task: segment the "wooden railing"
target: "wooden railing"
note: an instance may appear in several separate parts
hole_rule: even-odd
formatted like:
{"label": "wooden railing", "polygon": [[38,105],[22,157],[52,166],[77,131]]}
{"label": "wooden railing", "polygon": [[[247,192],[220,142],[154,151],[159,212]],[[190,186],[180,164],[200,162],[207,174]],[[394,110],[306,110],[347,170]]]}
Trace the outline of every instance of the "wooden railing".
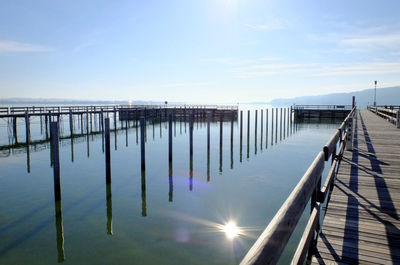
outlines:
{"label": "wooden railing", "polygon": [[400,110],[392,107],[393,108],[391,108],[368,106],[367,108],[374,113],[386,119],[390,122],[398,126],[396,127],[399,128],[400,128]]}
{"label": "wooden railing", "polygon": [[[255,264],[276,264],[278,261],[307,204],[311,200],[312,211],[302,237],[292,260],[292,264],[303,264],[307,254],[311,255],[315,249],[319,229],[320,211],[321,204],[328,198],[326,204],[329,200],[329,194],[333,187],[333,183],[336,175],[338,165],[345,148],[351,150],[353,141],[354,120],[356,117],[356,108],[353,108],[335,133],[319,153],[313,162],[269,224],[248,252],[240,264],[242,265]],[[321,190],[321,178],[325,163],[332,156],[332,163],[326,180]],[[338,143],[340,150],[336,153]]]}

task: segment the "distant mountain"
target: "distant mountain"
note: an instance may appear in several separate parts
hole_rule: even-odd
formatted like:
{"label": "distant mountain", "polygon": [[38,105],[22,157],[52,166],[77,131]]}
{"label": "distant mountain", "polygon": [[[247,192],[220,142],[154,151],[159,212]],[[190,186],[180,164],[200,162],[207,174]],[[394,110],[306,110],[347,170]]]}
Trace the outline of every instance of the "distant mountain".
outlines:
{"label": "distant mountain", "polygon": [[[365,108],[368,104],[372,106],[374,99],[374,89],[367,89],[361,91],[345,93],[337,93],[315,96],[308,96],[285,99],[275,99],[268,103],[275,106],[279,106],[284,105],[286,106],[296,104],[296,105],[309,104],[333,104],[337,105],[352,104],[352,96],[355,96],[358,108]],[[395,87],[381,88],[377,89],[377,105],[400,105],[400,85]]]}

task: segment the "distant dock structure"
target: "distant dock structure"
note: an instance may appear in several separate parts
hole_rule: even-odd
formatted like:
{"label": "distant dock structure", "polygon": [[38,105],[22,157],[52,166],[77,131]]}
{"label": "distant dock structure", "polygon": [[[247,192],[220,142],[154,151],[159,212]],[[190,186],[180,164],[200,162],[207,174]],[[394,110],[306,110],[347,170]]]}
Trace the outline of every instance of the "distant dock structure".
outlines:
{"label": "distant dock structure", "polygon": [[342,119],[346,118],[352,109],[352,105],[295,105],[291,107],[294,114],[294,119],[325,119],[338,118]]}

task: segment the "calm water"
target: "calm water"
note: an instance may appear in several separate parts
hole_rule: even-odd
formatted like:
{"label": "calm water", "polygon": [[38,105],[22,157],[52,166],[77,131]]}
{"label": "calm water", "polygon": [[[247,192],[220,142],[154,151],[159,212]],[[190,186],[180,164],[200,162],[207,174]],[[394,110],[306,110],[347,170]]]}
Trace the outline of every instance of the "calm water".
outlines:
{"label": "calm water", "polygon": [[[106,186],[102,134],[94,134],[62,139],[60,146],[61,186],[62,197],[61,204],[55,204],[49,142],[41,141],[45,136],[45,129],[40,129],[40,118],[32,118],[31,124],[32,143],[28,153],[26,147],[3,147],[14,142],[5,120],[1,120],[0,135],[0,205],[0,264],[56,264],[60,262],[67,264],[238,264],[280,207],[318,153],[337,128],[340,121],[331,121],[323,123],[298,123],[281,133],[279,128],[271,137],[271,108],[269,112],[268,136],[265,127],[265,112],[262,136],[259,110],[257,140],[254,129],[254,110],[251,111],[250,140],[247,144],[247,108],[244,112],[242,159],[240,154],[239,121],[234,121],[234,139],[231,147],[231,122],[224,122],[222,153],[219,144],[219,122],[211,123],[211,151],[209,177],[207,173],[207,134],[206,123],[199,122],[194,124],[194,141],[193,174],[190,174],[189,147],[189,125],[177,120],[174,128],[173,149],[173,175],[169,179],[168,156],[168,132],[167,123],[149,123],[147,127],[146,158],[146,173],[142,174],[140,168],[140,139],[134,126],[111,133],[112,185]],[[281,260],[282,265],[288,263],[293,254],[309,213],[307,209]],[[239,228],[239,236],[232,239],[224,232],[223,225],[233,220]],[[18,138],[22,143],[25,139],[24,124],[22,118],[18,125]],[[69,135],[68,119],[64,118],[62,128],[64,137]],[[80,122],[75,121],[76,133],[81,133]],[[61,215],[56,215],[56,209],[61,210]],[[94,130],[99,124],[93,123]]]}

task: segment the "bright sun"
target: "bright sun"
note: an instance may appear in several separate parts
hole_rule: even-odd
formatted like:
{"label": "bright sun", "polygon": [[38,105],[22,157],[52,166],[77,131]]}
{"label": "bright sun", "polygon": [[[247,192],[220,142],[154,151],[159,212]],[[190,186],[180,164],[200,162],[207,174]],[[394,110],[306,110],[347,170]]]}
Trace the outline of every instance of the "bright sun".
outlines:
{"label": "bright sun", "polygon": [[230,221],[224,225],[222,229],[228,239],[232,239],[236,237],[240,234],[240,229],[239,229],[234,221]]}

